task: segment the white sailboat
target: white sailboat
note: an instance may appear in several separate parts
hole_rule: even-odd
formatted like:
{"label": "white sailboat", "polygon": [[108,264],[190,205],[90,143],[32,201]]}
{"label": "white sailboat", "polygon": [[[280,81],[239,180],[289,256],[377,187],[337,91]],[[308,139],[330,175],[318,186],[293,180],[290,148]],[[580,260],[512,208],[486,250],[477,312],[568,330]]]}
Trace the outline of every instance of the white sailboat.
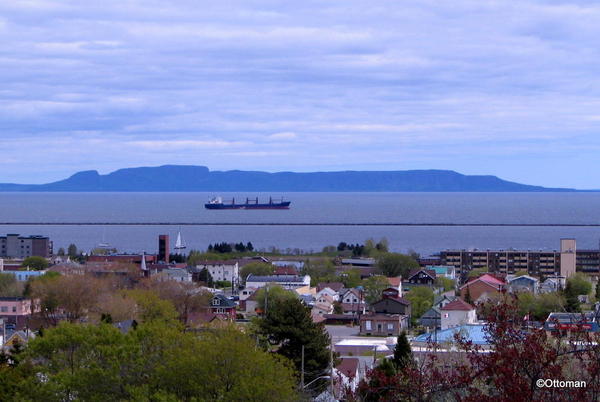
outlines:
{"label": "white sailboat", "polygon": [[176,242],[174,249],[176,252],[176,254],[181,254],[181,251],[187,249],[182,240],[181,233],[179,230],[177,237]]}
{"label": "white sailboat", "polygon": [[98,245],[97,247],[100,249],[104,249],[106,250],[111,248],[110,244],[106,242],[105,238],[106,236],[106,227],[103,227],[102,241]]}

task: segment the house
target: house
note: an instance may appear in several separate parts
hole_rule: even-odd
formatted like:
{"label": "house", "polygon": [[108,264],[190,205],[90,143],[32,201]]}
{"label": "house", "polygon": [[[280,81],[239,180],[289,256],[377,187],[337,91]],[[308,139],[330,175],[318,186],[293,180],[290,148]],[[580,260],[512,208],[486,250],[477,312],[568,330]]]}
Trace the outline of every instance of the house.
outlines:
{"label": "house", "polygon": [[208,261],[202,262],[196,265],[196,271],[201,271],[206,268],[209,273],[214,281],[228,281],[234,284],[239,284],[239,265],[238,261],[234,260],[230,260],[228,261]]}
{"label": "house", "polygon": [[398,314],[410,317],[411,311],[410,301],[400,297],[397,289],[391,288],[383,289],[382,295],[382,299],[371,304],[370,309],[373,313],[392,314]]}
{"label": "house", "polygon": [[555,292],[565,287],[565,278],[558,276],[556,277],[548,277],[539,287],[539,293],[546,293]]}
{"label": "house", "polygon": [[[258,294],[259,293],[255,292],[250,295],[250,296],[246,298],[243,304],[243,309],[246,318],[251,316],[255,316],[262,312],[258,310],[258,300],[257,296]],[[240,307],[242,307],[242,303],[240,301]]]}
{"label": "house", "polygon": [[324,295],[319,296],[315,302],[310,313],[314,316],[322,316],[326,314],[332,314],[334,310],[333,304],[335,300],[331,296],[327,294],[322,294]]}
{"label": "house", "polygon": [[390,314],[371,313],[360,316],[360,335],[391,336],[398,336],[404,328],[408,328],[409,322],[409,317],[401,314]]}
{"label": "house", "polygon": [[439,329],[441,324],[441,312],[439,307],[433,306],[428,310],[420,317],[418,321],[419,325],[432,329]]}
{"label": "house", "polygon": [[39,311],[39,307],[36,303],[32,303],[32,300],[24,297],[0,297],[0,319],[3,319],[5,323],[14,325],[17,330],[25,327],[31,314]]}
{"label": "house", "polygon": [[446,265],[429,265],[424,268],[427,270],[434,271],[436,275],[436,277],[445,277],[452,280],[456,280],[456,269],[454,266]]}
{"label": "house", "polygon": [[[461,298],[464,300],[469,299],[474,302],[481,302],[493,297],[500,295],[500,293],[504,291],[505,287],[505,282],[490,274],[484,274],[479,277],[468,282],[464,285],[460,287]],[[468,294],[471,297],[467,297]]]}
{"label": "house", "polygon": [[279,276],[280,275],[298,275],[298,270],[293,266],[275,266],[274,270],[273,275]]}
{"label": "house", "polygon": [[[29,330],[0,330],[0,350],[4,349],[6,352],[12,348],[17,344],[23,346],[27,344],[29,340],[34,339],[36,336],[34,332]],[[0,320],[0,326],[3,324]]]}
{"label": "house", "polygon": [[396,277],[390,277],[386,278],[391,288],[394,288],[398,290],[400,296],[402,296],[403,291],[402,288],[402,278],[403,277],[400,276]]}
{"label": "house", "polygon": [[422,285],[433,286],[436,280],[436,275],[435,271],[426,269],[418,269],[411,271],[407,279],[410,284]]}
{"label": "house", "polygon": [[29,278],[36,278],[44,274],[48,271],[44,270],[38,270],[40,271],[32,270],[17,270],[15,271],[8,271],[4,273],[12,273],[15,277],[16,280],[21,282],[25,282],[29,280]]}
{"label": "house", "polygon": [[246,310],[246,301],[259,289],[255,288],[249,288],[247,287],[239,291],[239,301],[240,309],[245,310]]}
{"label": "house", "polygon": [[344,291],[341,296],[340,300],[342,308],[343,314],[350,315],[355,315],[364,314],[366,310],[366,302],[364,301],[361,293],[358,289],[352,288]]}
{"label": "house", "polygon": [[579,332],[583,331],[588,332],[600,332],[600,315],[598,311],[594,311],[581,313],[574,313],[554,312],[549,315],[544,325],[544,330],[551,332],[555,332],[559,331],[564,332],[570,331]]}
{"label": "house", "polygon": [[236,304],[223,295],[221,294],[216,294],[212,299],[209,307],[208,308],[209,311],[214,314],[230,320],[235,320],[236,316]]}
{"label": "house", "polygon": [[457,299],[447,304],[441,308],[441,324],[440,326],[442,330],[449,328],[467,324],[473,324],[477,323],[476,308],[459,298]]}
{"label": "house", "polygon": [[337,293],[338,293],[344,288],[344,284],[341,282],[321,282],[316,285],[317,293],[326,288],[329,288]]}
{"label": "house", "polygon": [[303,276],[294,275],[272,276],[258,276],[253,274],[249,274],[246,280],[246,286],[249,287],[261,288],[271,283],[282,287],[288,290],[292,290],[299,287],[310,286],[310,276],[307,275]]}
{"label": "house", "polygon": [[192,282],[192,273],[187,271],[186,269],[178,268],[168,268],[162,270],[158,275],[157,273],[157,278],[162,281],[169,280],[180,282]]}
{"label": "house", "polygon": [[509,291],[513,293],[525,291],[526,292],[530,292],[534,294],[537,294],[539,290],[539,280],[530,276],[526,275],[520,275],[522,276],[515,277],[508,280],[508,287]]}
{"label": "house", "polygon": [[320,296],[325,295],[327,295],[331,297],[334,301],[338,301],[339,300],[339,296],[338,292],[328,287],[326,287],[317,292],[316,297],[317,300]]}
{"label": "house", "polygon": [[357,388],[361,379],[360,376],[360,359],[353,357],[342,357],[334,370],[334,382],[337,390],[336,395],[343,395],[346,390],[354,392]]}
{"label": "house", "polygon": [[439,295],[434,298],[433,307],[440,309],[449,303],[454,301],[459,297],[452,295],[444,294],[440,294],[442,295]]}

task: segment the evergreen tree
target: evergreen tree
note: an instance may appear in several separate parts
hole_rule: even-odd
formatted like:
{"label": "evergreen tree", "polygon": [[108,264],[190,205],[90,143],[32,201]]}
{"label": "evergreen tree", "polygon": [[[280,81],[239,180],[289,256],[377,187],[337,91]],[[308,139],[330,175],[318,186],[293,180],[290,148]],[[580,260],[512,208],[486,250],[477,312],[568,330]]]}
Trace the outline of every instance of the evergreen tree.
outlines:
{"label": "evergreen tree", "polygon": [[65,249],[61,247],[61,249],[60,247],[57,253],[58,256],[64,256],[65,254]]}
{"label": "evergreen tree", "polygon": [[600,302],[600,279],[599,279],[596,285],[595,292],[596,301],[599,302]]}
{"label": "evergreen tree", "polygon": [[565,309],[569,312],[581,312],[580,304],[577,293],[573,287],[571,282],[567,280],[566,288],[565,286],[564,292],[566,303]]}
{"label": "evergreen tree", "polygon": [[248,242],[246,246],[246,249],[251,252],[254,250],[254,247],[251,242]]}
{"label": "evergreen tree", "polygon": [[[280,298],[269,298],[266,314],[258,322],[258,330],[260,334],[266,337],[270,344],[278,346],[277,353],[291,360],[295,366],[297,371],[300,372],[302,359],[302,346],[304,346],[304,362],[305,382],[308,383],[316,378],[327,374],[330,363],[330,338],[323,325],[314,323],[311,317],[310,311],[298,298],[282,297]],[[312,389],[320,388],[316,386]]]}
{"label": "evergreen tree", "polygon": [[78,250],[75,244],[70,244],[68,247],[67,252],[68,256],[72,258],[73,258],[77,257],[78,253]]}
{"label": "evergreen tree", "polygon": [[213,279],[209,271],[205,268],[200,271],[200,272],[198,276],[198,280],[207,284],[208,287],[213,287]]}
{"label": "evergreen tree", "polygon": [[396,346],[394,350],[393,363],[397,370],[401,370],[408,366],[413,364],[414,360],[413,359],[412,350],[410,344],[408,340],[405,332],[403,331],[398,337]]}

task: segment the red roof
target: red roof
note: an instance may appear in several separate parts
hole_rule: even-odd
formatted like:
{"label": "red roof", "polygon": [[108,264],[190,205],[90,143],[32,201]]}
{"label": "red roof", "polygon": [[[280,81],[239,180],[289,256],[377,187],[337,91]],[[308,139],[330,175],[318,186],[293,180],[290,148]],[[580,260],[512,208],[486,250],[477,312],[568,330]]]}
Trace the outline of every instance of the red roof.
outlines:
{"label": "red roof", "polygon": [[336,367],[337,370],[344,375],[349,378],[353,378],[356,376],[359,366],[359,358],[341,358],[340,363]]}
{"label": "red roof", "polygon": [[400,276],[396,277],[388,277],[387,279],[389,283],[392,287],[398,288],[401,282],[402,277]]}
{"label": "red roof", "polygon": [[468,282],[464,285],[459,288],[462,289],[478,281],[484,282],[498,290],[499,286],[505,285],[505,283],[491,274],[483,274],[483,275]]}
{"label": "red roof", "polygon": [[468,311],[473,310],[476,308],[475,307],[459,298],[457,298],[457,299],[451,302],[444,306],[441,310],[446,311],[450,310],[454,311],[458,310],[463,311]]}

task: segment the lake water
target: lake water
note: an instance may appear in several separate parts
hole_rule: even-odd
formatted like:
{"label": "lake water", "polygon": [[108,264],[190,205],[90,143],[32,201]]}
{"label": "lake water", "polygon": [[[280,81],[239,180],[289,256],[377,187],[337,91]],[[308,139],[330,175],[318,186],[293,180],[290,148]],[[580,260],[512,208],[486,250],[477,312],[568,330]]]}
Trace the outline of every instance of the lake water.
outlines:
{"label": "lake water", "polygon": [[[257,196],[264,202],[271,194],[275,198],[283,197],[292,202],[290,210],[244,210],[216,211],[206,210],[203,205],[214,194],[202,193],[1,193],[0,198],[0,222],[60,222],[211,223],[356,223],[370,224],[406,223],[505,224],[600,224],[600,193],[358,193],[218,194],[227,199],[234,197],[240,201]],[[561,237],[575,237],[579,248],[598,248],[600,227],[519,227],[407,226],[160,226],[70,226],[0,225],[0,233],[40,234],[49,236],[57,249],[73,242],[86,251],[104,241],[124,252],[156,252],[158,234],[170,234],[173,242],[179,229],[189,249],[205,249],[209,243],[250,241],[258,248],[276,247],[282,249],[320,250],[324,245],[336,245],[341,241],[356,243],[371,237],[377,239],[386,236],[393,251],[413,249],[425,255],[452,248],[480,248],[557,249]]]}

